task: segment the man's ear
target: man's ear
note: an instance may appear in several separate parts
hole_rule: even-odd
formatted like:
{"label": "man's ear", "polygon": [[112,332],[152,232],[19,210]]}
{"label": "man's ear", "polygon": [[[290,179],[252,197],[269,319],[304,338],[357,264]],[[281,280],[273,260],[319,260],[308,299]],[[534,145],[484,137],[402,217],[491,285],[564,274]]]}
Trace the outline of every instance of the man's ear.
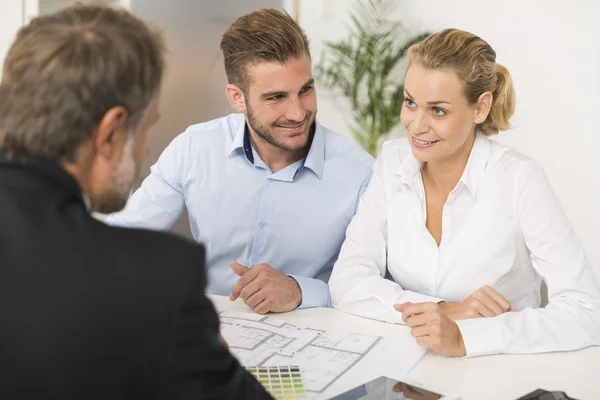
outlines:
{"label": "man's ear", "polygon": [[120,147],[124,142],[128,133],[127,131],[128,113],[122,106],[116,106],[107,111],[97,126],[94,136],[93,142],[93,146],[95,154],[109,160],[116,156],[120,156]]}
{"label": "man's ear", "polygon": [[228,84],[226,87],[226,94],[229,101],[232,106],[236,110],[241,113],[246,113],[246,101],[244,93],[237,85],[233,84]]}

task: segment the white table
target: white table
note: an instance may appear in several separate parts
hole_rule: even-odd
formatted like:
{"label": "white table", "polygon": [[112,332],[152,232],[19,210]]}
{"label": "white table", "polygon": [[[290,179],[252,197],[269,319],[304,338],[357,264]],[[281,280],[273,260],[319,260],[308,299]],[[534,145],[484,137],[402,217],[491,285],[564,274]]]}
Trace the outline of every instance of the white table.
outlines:
{"label": "white table", "polygon": [[[472,358],[446,358],[429,352],[409,373],[408,378],[438,390],[459,396],[464,400],[474,400],[515,399],[538,388],[549,390],[560,390],[579,400],[600,400],[600,347],[594,347],[573,352],[532,355],[503,355]],[[385,337],[411,334],[406,326],[384,323],[347,314],[333,309],[314,308],[278,314],[272,316],[298,326],[308,326],[320,329],[342,329],[349,332],[380,335]],[[252,312],[241,300],[232,302],[225,296],[209,296],[219,311],[231,311]],[[348,382],[348,389],[356,386],[357,382]]]}

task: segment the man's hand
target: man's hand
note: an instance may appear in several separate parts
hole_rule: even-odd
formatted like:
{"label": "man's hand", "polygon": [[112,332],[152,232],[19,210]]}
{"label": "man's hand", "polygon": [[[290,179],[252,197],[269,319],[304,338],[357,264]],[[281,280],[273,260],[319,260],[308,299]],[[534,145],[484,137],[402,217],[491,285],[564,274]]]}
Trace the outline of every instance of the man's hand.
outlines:
{"label": "man's hand", "polygon": [[447,303],[445,302],[439,303],[440,309],[453,321],[464,319],[487,317],[494,317],[513,310],[509,301],[488,285],[486,285],[476,291],[466,299],[459,303]]}
{"label": "man's hand", "polygon": [[278,271],[266,264],[260,264],[253,267],[249,268],[240,264],[235,261],[231,261],[230,267],[240,278],[232,290],[230,296],[231,302],[241,296],[245,303],[254,310],[257,314],[264,314],[268,312],[286,312],[296,309],[302,302],[302,293],[299,285],[295,279],[284,274]]}
{"label": "man's hand", "polygon": [[411,304],[413,303],[395,304],[394,307],[397,311],[402,312],[402,319],[407,325],[411,327],[411,335],[415,337],[418,344],[445,356],[453,357],[457,357],[466,355],[466,350],[462,335],[457,324],[444,314],[437,303],[430,303],[425,303]]}

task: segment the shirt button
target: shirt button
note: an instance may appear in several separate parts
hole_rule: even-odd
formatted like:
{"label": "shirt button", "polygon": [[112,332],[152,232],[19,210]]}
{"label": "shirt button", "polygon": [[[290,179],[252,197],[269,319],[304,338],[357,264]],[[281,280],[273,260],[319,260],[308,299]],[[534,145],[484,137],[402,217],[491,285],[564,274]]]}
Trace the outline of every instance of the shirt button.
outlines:
{"label": "shirt button", "polygon": [[273,181],[273,179],[272,178],[268,178],[267,181],[268,183],[272,183]]}
{"label": "shirt button", "polygon": [[259,225],[260,229],[264,229],[265,228],[267,224],[263,222],[259,223]]}

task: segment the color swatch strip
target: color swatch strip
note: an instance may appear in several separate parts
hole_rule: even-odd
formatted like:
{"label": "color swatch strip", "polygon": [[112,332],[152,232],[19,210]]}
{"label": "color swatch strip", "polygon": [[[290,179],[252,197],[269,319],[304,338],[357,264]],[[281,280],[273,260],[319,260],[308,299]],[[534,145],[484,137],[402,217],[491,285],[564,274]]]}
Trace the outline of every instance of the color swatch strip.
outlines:
{"label": "color swatch strip", "polygon": [[265,388],[276,400],[294,400],[306,398],[306,393],[299,367],[293,366],[256,367],[245,367]]}

